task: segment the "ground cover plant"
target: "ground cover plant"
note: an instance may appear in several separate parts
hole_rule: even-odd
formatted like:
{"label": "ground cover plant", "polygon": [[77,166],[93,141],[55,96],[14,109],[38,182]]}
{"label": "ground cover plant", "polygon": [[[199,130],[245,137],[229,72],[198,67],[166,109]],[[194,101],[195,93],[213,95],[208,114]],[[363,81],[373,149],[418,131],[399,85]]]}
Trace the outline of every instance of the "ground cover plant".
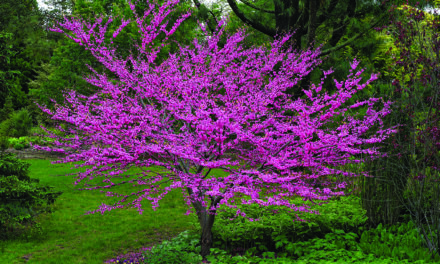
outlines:
{"label": "ground cover plant", "polygon": [[[343,195],[344,182],[334,182],[327,176],[336,173],[351,175],[328,167],[347,163],[349,155],[363,153],[375,158],[385,156],[374,148],[367,148],[368,144],[380,142],[394,132],[395,127],[384,129],[381,119],[389,113],[390,102],[374,98],[340,108],[357,90],[361,90],[378,77],[374,74],[363,83],[357,60],[353,61],[347,80],[340,82],[336,80],[337,94],[321,93],[323,80],[333,71],[324,71],[322,82],[304,91],[307,98],[293,100],[283,92],[297,83],[321,62],[318,58],[320,50],[294,51],[290,48],[284,51],[283,45],[293,34],[288,34],[275,41],[269,51],[266,47],[244,50],[238,45],[244,38],[244,29],[229,37],[223,48],[217,47],[225,20],[220,22],[217,33],[204,44],[194,40],[195,49],[184,48],[159,65],[155,65],[154,60],[161,47],[152,48],[153,40],[161,31],[170,37],[181,22],[191,14],[186,14],[168,31],[161,24],[169,12],[168,7],[176,5],[179,1],[169,1],[154,12],[150,22],[146,19],[157,6],[151,4],[149,9],[139,16],[134,4],[130,4],[142,37],[130,56],[121,59],[111,42],[130,21],[122,19],[119,29],[111,33],[106,30],[114,18],[99,18],[92,24],[78,18],[67,18],[53,30],[64,34],[87,49],[107,68],[108,72],[99,73],[90,68],[94,74],[85,79],[100,90],[89,97],[72,92],[66,93],[66,105],[56,105],[54,111],[41,107],[52,119],[68,125],[63,131],[75,138],[59,138],[53,134],[54,146],[67,146],[75,149],[59,162],[85,161],[81,166],[92,166],[87,171],[78,174],[77,183],[104,177],[103,185],[86,183],[86,189],[108,189],[124,184],[137,184],[140,189],[129,194],[108,191],[107,195],[122,199],[112,205],[103,204],[91,213],[111,211],[116,208],[130,207],[142,212],[141,200],[148,199],[156,209],[161,199],[172,189],[181,189],[190,208],[195,210],[201,229],[201,255],[205,259],[213,242],[212,229],[218,209],[223,205],[236,208],[238,204],[278,205],[287,207],[294,212],[292,220],[300,221],[299,212],[315,213],[307,204],[293,203],[287,198],[300,196],[305,200],[325,201],[335,196]],[[153,175],[147,169],[138,174],[138,178],[116,183],[112,180],[131,167],[147,168],[152,165],[161,166],[165,171]],[[358,119],[346,116],[335,130],[325,129],[325,124],[331,122],[333,117],[362,106],[366,106],[366,114]],[[232,162],[225,154],[234,150],[238,159]],[[379,129],[370,137],[364,137],[371,127]],[[228,173],[226,177],[213,172],[216,167]],[[374,103],[383,103],[383,109],[376,112]],[[41,149],[64,152],[55,148],[36,146]],[[246,213],[237,208],[236,214],[246,217]],[[298,113],[289,116],[286,111]],[[90,149],[81,148],[90,145]]]}

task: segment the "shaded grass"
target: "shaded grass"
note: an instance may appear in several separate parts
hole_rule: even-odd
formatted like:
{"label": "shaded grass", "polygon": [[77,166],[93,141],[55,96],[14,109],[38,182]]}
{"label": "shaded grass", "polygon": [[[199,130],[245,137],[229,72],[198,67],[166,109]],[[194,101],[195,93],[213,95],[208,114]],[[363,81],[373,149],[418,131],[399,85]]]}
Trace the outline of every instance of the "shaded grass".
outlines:
{"label": "shaded grass", "polygon": [[[6,242],[4,252],[0,252],[0,263],[101,263],[118,255],[125,254],[140,248],[154,245],[170,238],[185,230],[193,229],[190,222],[194,215],[185,215],[187,208],[180,189],[170,191],[161,201],[156,211],[152,209],[149,200],[142,201],[144,211],[141,216],[136,209],[116,209],[101,215],[100,213],[85,215],[87,211],[96,210],[102,203],[111,204],[120,199],[106,196],[98,190],[79,190],[81,183],[77,186],[73,185],[74,180],[73,176],[62,176],[72,172],[84,171],[84,168],[70,170],[73,164],[50,164],[50,160],[27,160],[31,165],[29,169],[29,175],[33,178],[38,178],[42,184],[49,185],[64,193],[55,201],[53,213],[39,216],[38,220],[42,227],[43,235],[32,237],[26,240],[18,239]],[[110,189],[116,191],[127,194],[140,189],[126,184]],[[130,170],[125,174],[132,174],[141,171],[136,168]],[[95,181],[101,182],[102,178]]]}

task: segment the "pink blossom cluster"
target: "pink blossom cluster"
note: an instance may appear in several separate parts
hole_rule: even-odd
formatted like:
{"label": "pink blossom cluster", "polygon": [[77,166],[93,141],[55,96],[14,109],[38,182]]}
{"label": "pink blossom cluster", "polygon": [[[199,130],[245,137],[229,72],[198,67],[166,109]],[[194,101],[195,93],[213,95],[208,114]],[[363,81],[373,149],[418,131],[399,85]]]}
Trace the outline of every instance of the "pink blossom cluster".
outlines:
{"label": "pink blossom cluster", "polygon": [[[85,189],[107,189],[122,183],[130,183],[139,186],[139,191],[124,196],[122,200],[112,206],[103,204],[95,213],[133,205],[142,214],[141,200],[149,199],[155,209],[160,201],[171,189],[181,188],[189,206],[200,203],[214,215],[221,204],[236,208],[235,203],[286,206],[295,211],[309,211],[307,206],[291,204],[289,198],[299,196],[307,200],[325,200],[337,195],[343,195],[344,183],[334,184],[326,176],[340,174],[347,176],[359,176],[330,167],[362,161],[347,159],[352,155],[366,153],[377,158],[387,156],[374,148],[360,149],[362,145],[383,142],[397,126],[383,130],[382,118],[390,113],[390,102],[384,102],[379,98],[372,98],[347,107],[342,106],[356,92],[363,89],[378,77],[374,73],[367,81],[362,82],[361,74],[363,70],[357,70],[359,62],[355,60],[345,81],[334,81],[337,88],[336,94],[322,93],[322,84],[332,70],[323,71],[322,82],[304,91],[308,99],[293,100],[284,91],[294,86],[322,61],[318,58],[321,49],[301,51],[283,48],[283,44],[293,35],[288,34],[274,41],[269,49],[265,47],[243,48],[240,44],[246,36],[243,29],[228,37],[225,47],[218,47],[218,41],[224,30],[225,19],[220,22],[216,33],[203,44],[194,39],[194,49],[179,46],[179,54],[169,54],[169,58],[158,66],[154,62],[161,47],[153,48],[152,43],[162,30],[169,37],[190,14],[184,14],[168,32],[162,22],[179,0],[165,2],[153,16],[149,25],[144,22],[154,9],[154,4],[141,16],[136,15],[134,4],[130,4],[142,37],[136,54],[123,58],[118,55],[111,39],[106,41],[106,34],[109,23],[116,23],[113,19],[99,19],[93,24],[74,18],[67,18],[54,30],[63,33],[90,51],[116,79],[90,68],[93,74],[85,79],[92,85],[99,88],[99,92],[87,97],[73,91],[66,93],[64,105],[55,104],[55,112],[40,106],[53,119],[70,125],[64,131],[74,138],[60,138],[49,132],[56,146],[65,146],[73,149],[60,163],[85,161],[80,167],[91,166],[83,173],[78,173],[76,184],[88,178],[103,177],[106,184]],[[159,166],[165,169],[160,173],[145,170],[137,178],[114,184],[112,180],[132,167],[145,167]],[[368,104],[366,115],[359,120],[344,114],[348,108],[356,108]],[[324,125],[340,114],[345,120],[334,130],[324,129]],[[375,136],[364,138],[366,132],[376,123],[380,127]],[[114,39],[131,21],[122,19],[120,27],[110,36]],[[294,172],[294,168],[299,166],[310,169],[314,173]],[[211,169],[219,169],[228,172],[229,176],[218,176]],[[373,105],[381,101],[385,105],[381,111],[374,110]],[[290,117],[283,113],[290,110],[298,114]],[[236,161],[226,154],[236,152]],[[135,197],[131,203],[125,203],[129,197]],[[273,70],[276,64],[281,64],[278,70]],[[55,148],[46,148],[47,150],[62,151]],[[247,217],[239,209],[236,213]],[[162,187],[167,182],[172,183],[167,187]],[[250,147],[242,147],[246,142]],[[45,147],[35,146],[39,150]],[[84,145],[92,147],[84,149]]]}

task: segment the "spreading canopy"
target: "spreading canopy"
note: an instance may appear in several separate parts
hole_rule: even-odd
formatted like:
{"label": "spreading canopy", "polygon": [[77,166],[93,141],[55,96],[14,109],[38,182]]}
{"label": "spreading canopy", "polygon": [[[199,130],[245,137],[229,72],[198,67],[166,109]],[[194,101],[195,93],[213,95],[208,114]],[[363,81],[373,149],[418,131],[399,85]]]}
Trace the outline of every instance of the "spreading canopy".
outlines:
{"label": "spreading canopy", "polygon": [[[180,47],[180,53],[172,54],[161,65],[155,65],[154,61],[161,47],[151,47],[152,41],[162,31],[169,37],[189,14],[183,15],[168,33],[163,21],[177,1],[168,1],[155,12],[149,26],[143,22],[155,8],[152,4],[142,17],[137,16],[134,5],[130,4],[142,37],[134,53],[126,58],[120,58],[112,41],[130,21],[122,20],[120,28],[112,34],[106,31],[108,24],[116,22],[112,18],[98,19],[94,24],[75,18],[66,18],[56,29],[87,49],[107,68],[108,72],[99,73],[90,68],[93,73],[86,80],[100,91],[88,98],[73,91],[66,93],[65,105],[56,105],[54,113],[43,106],[39,107],[54,119],[70,125],[65,129],[58,127],[73,137],[60,138],[46,130],[56,140],[53,145],[73,148],[59,163],[85,161],[80,166],[91,166],[86,172],[78,174],[76,184],[88,178],[104,177],[103,184],[89,189],[107,189],[116,185],[111,179],[133,167],[149,167],[153,165],[164,167],[166,172],[154,174],[145,169],[138,178],[127,181],[141,186],[138,192],[123,196],[121,201],[111,206],[103,204],[97,211],[101,212],[132,205],[142,213],[141,200],[150,199],[154,208],[158,206],[158,201],[172,189],[181,188],[187,191],[186,199],[189,206],[194,206],[197,212],[208,211],[214,215],[220,203],[234,208],[236,194],[246,195],[249,199],[242,199],[241,203],[256,203],[262,205],[284,205],[295,211],[309,211],[305,206],[291,204],[287,198],[297,196],[315,200],[325,200],[336,195],[342,195],[345,184],[332,184],[325,176],[334,174],[355,175],[331,167],[362,160],[347,160],[352,155],[364,153],[377,157],[385,156],[374,147],[361,149],[363,145],[381,142],[393,132],[395,127],[383,129],[382,118],[390,112],[390,103],[375,97],[340,109],[346,100],[377,78],[374,74],[362,84],[357,60],[352,63],[350,73],[345,81],[334,81],[338,91],[332,95],[320,93],[323,82],[304,91],[308,98],[291,101],[284,91],[294,86],[315,67],[321,63],[319,57],[320,49],[303,51],[285,50],[281,47],[293,34],[288,34],[274,41],[270,49],[262,47],[245,50],[238,44],[246,37],[244,29],[231,36],[222,48],[217,45],[223,30],[224,19],[219,24],[216,34],[203,44],[194,39],[194,48]],[[368,109],[365,116],[358,120],[347,115],[337,129],[331,131],[323,127],[335,117],[367,103]],[[229,176],[221,177],[211,172],[214,167],[229,172]],[[379,128],[375,136],[365,139],[366,132],[374,126]],[[372,106],[379,101],[384,103],[383,109],[377,112]],[[36,148],[63,152],[63,149],[35,146]],[[297,167],[308,168],[312,173],[293,170]],[[294,111],[298,115],[286,116],[283,111]],[[136,197],[131,203],[123,204],[130,196]],[[333,71],[324,71],[324,79]],[[172,182],[169,187],[160,186],[166,182]],[[208,208],[206,197],[211,203]]]}

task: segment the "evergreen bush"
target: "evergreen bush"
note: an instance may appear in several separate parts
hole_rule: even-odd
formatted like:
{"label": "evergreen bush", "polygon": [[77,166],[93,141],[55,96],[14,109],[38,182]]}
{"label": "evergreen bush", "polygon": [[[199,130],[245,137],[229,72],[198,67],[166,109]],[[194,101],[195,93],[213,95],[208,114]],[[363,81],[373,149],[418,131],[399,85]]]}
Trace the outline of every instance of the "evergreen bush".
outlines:
{"label": "evergreen bush", "polygon": [[0,136],[10,137],[13,135],[11,135],[12,133],[11,132],[13,128],[12,120],[10,119],[6,119],[0,123]]}
{"label": "evergreen bush", "polygon": [[29,114],[27,109],[24,108],[20,110],[12,113],[10,118],[5,120],[0,123],[0,135],[2,136],[15,137],[19,137],[28,136],[30,130],[32,126],[32,120]]}
{"label": "evergreen bush", "polygon": [[18,137],[28,136],[30,130],[32,126],[32,120],[27,109],[23,108],[17,112],[14,112],[11,117],[13,126],[15,130],[14,132],[16,133],[11,136]]}
{"label": "evergreen bush", "polygon": [[[6,239],[19,234],[24,234],[32,231],[39,226],[35,224],[35,217],[42,213],[51,211],[50,205],[54,203],[56,199],[62,193],[53,191],[52,187],[39,185],[39,179],[33,179],[28,176],[28,169],[30,164],[17,159],[15,155],[11,153],[5,153],[3,148],[0,157],[0,239]],[[0,144],[4,137],[0,140]]]}
{"label": "evergreen bush", "polygon": [[14,110],[13,108],[12,97],[10,96],[8,96],[5,101],[5,104],[4,104],[2,109],[0,109],[0,121],[3,121],[9,119]]}

